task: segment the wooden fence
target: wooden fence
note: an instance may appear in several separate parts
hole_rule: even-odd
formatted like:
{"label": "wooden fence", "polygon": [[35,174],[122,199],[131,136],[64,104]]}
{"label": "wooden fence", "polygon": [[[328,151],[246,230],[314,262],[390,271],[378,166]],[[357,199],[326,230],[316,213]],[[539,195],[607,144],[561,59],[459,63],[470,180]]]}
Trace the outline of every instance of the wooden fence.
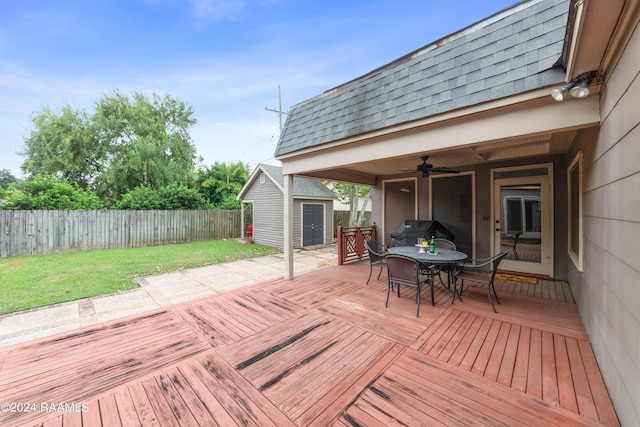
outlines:
{"label": "wooden fence", "polygon": [[[241,210],[87,210],[40,210],[26,211],[0,210],[0,257],[74,251],[112,249],[151,246],[242,237]],[[251,212],[245,212],[245,223],[251,222]]]}
{"label": "wooden fence", "polygon": [[[348,227],[350,226],[350,211],[344,211],[334,210],[334,238],[337,239],[339,226]],[[370,211],[366,211],[364,215],[361,225],[362,227],[370,226],[372,222],[372,216]]]}

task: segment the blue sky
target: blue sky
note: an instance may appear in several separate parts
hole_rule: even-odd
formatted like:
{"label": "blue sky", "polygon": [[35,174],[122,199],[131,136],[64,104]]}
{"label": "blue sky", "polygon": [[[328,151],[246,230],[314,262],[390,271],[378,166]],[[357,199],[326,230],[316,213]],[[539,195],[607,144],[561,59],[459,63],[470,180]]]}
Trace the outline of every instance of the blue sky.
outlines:
{"label": "blue sky", "polygon": [[278,84],[281,88],[283,110],[361,75],[514,4],[517,0],[399,0],[341,1],[285,0],[0,0],[0,169],[7,169],[20,178],[23,158],[18,155],[31,128],[31,116],[46,106],[58,111],[65,104],[92,114],[94,101],[116,89],[127,95],[135,91],[173,95],[193,107],[197,123],[191,130],[191,136],[204,165],[212,165],[216,161],[249,163],[252,167],[261,162],[276,164],[273,155],[279,134],[278,115],[264,108],[278,108]]}

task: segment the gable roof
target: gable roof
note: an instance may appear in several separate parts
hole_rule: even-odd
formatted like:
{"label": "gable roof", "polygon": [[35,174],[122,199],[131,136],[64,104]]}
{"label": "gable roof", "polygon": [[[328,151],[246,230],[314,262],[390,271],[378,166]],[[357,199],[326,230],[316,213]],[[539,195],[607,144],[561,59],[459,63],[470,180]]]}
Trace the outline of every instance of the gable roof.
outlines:
{"label": "gable roof", "polygon": [[527,0],[519,3],[459,32],[442,39],[349,83],[293,106],[289,113],[275,152],[276,157],[329,142],[497,99],[564,82],[565,72],[556,65],[562,54],[570,0]]}
{"label": "gable roof", "polygon": [[[325,199],[332,200],[337,198],[334,192],[328,188],[318,179],[305,178],[296,176],[293,180],[293,194],[294,198],[302,198]],[[284,194],[284,178],[281,167],[277,166],[263,164],[259,164],[256,168],[237,196],[237,200],[242,200],[245,194],[263,172]]]}

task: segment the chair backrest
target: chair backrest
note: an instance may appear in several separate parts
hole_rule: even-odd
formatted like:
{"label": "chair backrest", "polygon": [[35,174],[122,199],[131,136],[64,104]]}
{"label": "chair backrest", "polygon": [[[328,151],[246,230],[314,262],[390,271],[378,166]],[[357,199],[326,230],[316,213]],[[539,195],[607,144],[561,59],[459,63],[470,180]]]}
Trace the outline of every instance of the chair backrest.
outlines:
{"label": "chair backrest", "polygon": [[384,257],[382,251],[384,247],[381,243],[375,240],[371,239],[367,239],[364,243],[369,255],[370,262],[374,262],[382,260]]}
{"label": "chair backrest", "polygon": [[514,247],[516,246],[520,237],[523,233],[520,231],[515,234]]}
{"label": "chair backrest", "polygon": [[400,255],[392,254],[388,254],[385,258],[387,266],[389,282],[399,283],[417,286],[418,281],[419,267],[420,263],[418,261],[411,258]]}
{"label": "chair backrest", "polygon": [[453,250],[457,250],[455,243],[450,240],[443,238],[435,238],[435,243],[437,248]]}
{"label": "chair backrest", "polygon": [[501,260],[507,256],[508,252],[504,251],[489,258],[478,260],[471,260],[462,264],[462,269],[458,275],[458,277],[464,278],[466,276],[465,271],[471,271],[482,272],[482,276],[466,277],[472,280],[484,283],[490,283],[492,282],[500,264]]}

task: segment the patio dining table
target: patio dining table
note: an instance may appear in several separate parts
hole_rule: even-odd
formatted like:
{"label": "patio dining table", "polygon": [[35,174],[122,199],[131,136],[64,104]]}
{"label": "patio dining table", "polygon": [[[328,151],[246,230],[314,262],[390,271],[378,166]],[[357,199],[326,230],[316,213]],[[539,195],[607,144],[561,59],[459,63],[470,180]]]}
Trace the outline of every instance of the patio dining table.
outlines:
{"label": "patio dining table", "polygon": [[[389,248],[388,253],[409,257],[418,261],[426,268],[433,265],[438,266],[446,265],[451,267],[447,269],[448,277],[446,289],[453,294],[452,303],[455,301],[456,295],[462,301],[461,294],[457,291],[456,282],[456,270],[455,265],[467,259],[468,255],[462,252],[453,250],[438,248],[435,254],[429,253],[428,249],[417,246],[398,246]],[[434,280],[433,275],[431,280]]]}

